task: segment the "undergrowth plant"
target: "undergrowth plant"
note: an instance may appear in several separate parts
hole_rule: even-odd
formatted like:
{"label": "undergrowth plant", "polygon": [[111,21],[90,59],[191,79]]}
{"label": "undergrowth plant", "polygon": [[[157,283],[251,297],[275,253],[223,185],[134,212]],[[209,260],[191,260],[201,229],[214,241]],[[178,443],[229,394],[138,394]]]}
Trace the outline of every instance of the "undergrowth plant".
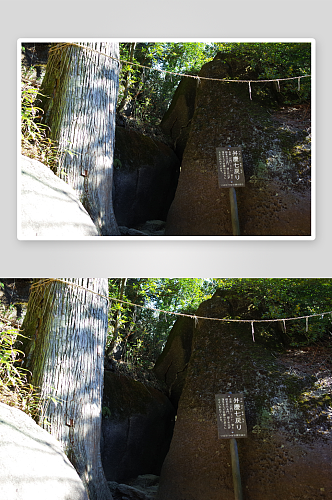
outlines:
{"label": "undergrowth plant", "polygon": [[53,170],[54,170],[58,157],[58,151],[57,144],[47,136],[48,127],[37,121],[42,115],[42,109],[36,105],[37,98],[42,96],[34,85],[34,82],[25,79],[21,86],[21,150],[22,154],[30,158],[38,160]]}
{"label": "undergrowth plant", "polygon": [[28,381],[28,371],[17,364],[22,360],[23,352],[16,348],[19,338],[23,336],[17,330],[12,328],[8,329],[3,325],[0,329],[0,402],[16,407],[35,419],[39,412],[39,395],[38,390],[31,385]]}
{"label": "undergrowth plant", "polygon": [[[30,78],[30,73],[22,72],[21,89],[21,153],[29,158],[37,160],[47,166],[56,174],[58,174],[58,166],[61,153],[59,152],[58,143],[49,137],[49,127],[39,121],[43,114],[43,110],[37,104],[41,97],[46,97],[38,91],[40,84]],[[74,157],[75,153],[70,148],[70,144],[61,154],[67,153]]]}

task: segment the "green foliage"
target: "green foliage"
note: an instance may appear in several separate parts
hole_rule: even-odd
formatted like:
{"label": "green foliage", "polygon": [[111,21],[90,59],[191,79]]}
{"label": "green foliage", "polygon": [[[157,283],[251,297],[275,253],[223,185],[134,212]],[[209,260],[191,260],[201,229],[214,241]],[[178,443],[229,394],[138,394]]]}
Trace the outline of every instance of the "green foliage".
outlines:
{"label": "green foliage", "polygon": [[[259,79],[267,79],[284,78],[308,75],[311,73],[311,43],[260,42],[254,43],[232,42],[225,43],[181,42],[120,43],[120,58],[124,61],[132,61],[133,65],[123,63],[120,77],[119,102],[123,109],[124,97],[133,109],[132,115],[138,120],[147,121],[153,124],[158,124],[168,107],[182,76],[167,74],[167,72],[197,75],[202,66],[214,58],[217,53],[221,52],[242,60],[247,61],[249,70],[254,71]],[[280,82],[280,88],[275,84],[252,84],[253,96],[264,98],[271,95],[271,88],[274,92],[274,97],[286,104],[299,103],[310,100],[311,78],[303,78],[298,91],[298,80]],[[134,64],[140,64],[153,70],[143,68]],[[153,69],[162,70],[165,72],[156,71]]]}
{"label": "green foliage", "polygon": [[40,140],[43,135],[34,121],[38,112],[41,112],[41,109],[33,105],[38,94],[38,90],[33,87],[22,88],[21,103],[21,116],[22,124],[21,135],[22,139]]}
{"label": "green foliage", "polygon": [[16,329],[8,329],[2,326],[0,333],[0,401],[10,406],[14,406],[33,417],[37,416],[39,409],[39,396],[38,392],[28,381],[28,371],[20,367],[18,364],[21,360],[23,353],[16,346],[21,336]]}
{"label": "green foliage", "polygon": [[[318,314],[332,310],[332,279],[326,278],[316,278],[306,279],[298,278],[294,279],[288,278],[237,278],[235,279],[214,279],[215,284],[222,288],[233,290],[250,299],[250,308],[254,318],[268,319],[287,318]],[[308,344],[320,338],[332,327],[332,315],[326,315],[309,318],[308,325],[305,319],[286,322],[286,334],[289,340],[289,344],[294,346]]]}
{"label": "green foliage", "polygon": [[[273,79],[294,77],[307,75],[311,74],[311,43],[265,42],[257,43],[218,43],[214,45],[221,51],[248,61],[248,68],[256,72],[258,79]],[[300,90],[298,90],[298,80],[292,80],[280,83],[280,96],[285,104],[290,104],[301,103],[310,99],[311,83],[311,78],[302,78],[300,84]],[[258,94],[264,95],[268,86],[261,84],[253,84],[252,87]],[[279,91],[277,84],[274,84],[275,91]]]}
{"label": "green foliage", "polygon": [[[128,279],[122,300],[147,307],[141,308],[113,301],[110,314],[110,328],[108,340],[108,345],[121,343],[124,348],[122,360],[138,365],[149,367],[156,361],[167,339],[170,330],[176,320],[176,316],[168,313],[173,312],[194,312],[202,301],[210,297],[214,283],[200,278],[134,278]],[[120,279],[109,279],[110,297],[119,298]],[[114,327],[116,322],[119,326],[115,340],[114,336]],[[150,308],[158,309],[166,312],[155,311]]]}
{"label": "green foliage", "polygon": [[33,82],[25,81],[25,83],[22,82],[21,91],[21,152],[26,156],[39,161],[51,168],[53,168],[57,160],[58,154],[57,146],[51,139],[47,137],[47,127],[37,121],[40,118],[42,111],[36,104],[37,99],[43,95],[34,86]]}
{"label": "green foliage", "polygon": [[119,159],[115,158],[113,164],[114,168],[118,169],[122,167],[122,163]]}
{"label": "green foliage", "polygon": [[[134,108],[134,117],[142,121],[148,121],[153,124],[157,124],[165,113],[182,76],[166,74],[166,71],[177,73],[196,74],[205,63],[212,59],[215,49],[210,45],[203,43],[184,42],[180,43],[168,42],[153,42],[136,44],[132,62],[140,65],[159,70],[163,70],[163,72],[151,70],[135,65],[123,64],[120,79],[119,97],[118,102],[122,102],[129,77],[130,83],[127,99]],[[120,43],[120,60],[128,61],[130,57],[131,43]]]}
{"label": "green foliage", "polygon": [[102,409],[102,416],[107,419],[108,418],[112,416],[112,412],[111,411],[107,406],[103,406]]}
{"label": "green foliage", "polygon": [[[36,81],[29,78],[31,72],[35,68],[31,68],[28,72],[22,69],[21,92],[21,153],[29,158],[37,160],[41,162],[57,173],[57,166],[60,154],[57,143],[48,137],[49,128],[40,122],[43,111],[37,104],[43,98],[48,98],[39,92],[38,88],[39,84]],[[70,146],[64,152],[73,156],[75,153],[71,151]]]}
{"label": "green foliage", "polygon": [[[238,295],[243,296],[248,305],[249,316],[253,319],[277,319],[303,316],[326,312],[332,310],[332,279],[231,278],[133,278],[127,280],[122,300],[146,307],[136,307],[129,304],[113,301],[110,313],[110,325],[108,345],[119,343],[123,346],[122,360],[134,366],[151,367],[161,352],[177,316],[168,313],[189,313],[195,312],[201,302],[211,297],[217,288],[233,291]],[[285,336],[289,346],[307,345],[319,339],[331,329],[331,315],[309,318],[308,326],[305,319],[286,322]],[[255,323],[255,331],[263,337],[269,338],[276,335],[275,329],[276,323]],[[109,279],[110,297],[119,298],[120,279]],[[116,319],[119,324],[115,340],[113,336]],[[147,307],[154,308],[160,311],[148,309]]]}

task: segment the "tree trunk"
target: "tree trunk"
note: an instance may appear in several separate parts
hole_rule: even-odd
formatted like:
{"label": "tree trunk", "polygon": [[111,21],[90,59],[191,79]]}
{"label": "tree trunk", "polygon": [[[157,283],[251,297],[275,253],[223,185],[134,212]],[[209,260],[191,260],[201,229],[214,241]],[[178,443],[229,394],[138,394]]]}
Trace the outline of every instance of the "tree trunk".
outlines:
{"label": "tree trunk", "polygon": [[75,279],[66,278],[61,280],[34,280],[26,314],[22,327],[23,335],[31,339],[23,342],[23,349],[26,353],[25,366],[32,374],[32,384],[40,388],[42,409],[38,424],[49,431],[60,443],[85,485],[90,500],[111,500],[112,496],[107,485],[100,458],[101,417],[104,354],[108,315],[108,279]]}
{"label": "tree trunk", "polygon": [[102,235],[120,235],[114,214],[112,199],[113,159],[115,128],[115,119],[119,73],[119,63],[112,58],[119,58],[119,43],[84,42],[77,44],[56,44],[51,48],[41,92],[45,97],[41,98],[41,106],[44,110],[43,123],[50,128],[50,138],[58,143],[60,155],[56,173],[75,189],[81,201]]}

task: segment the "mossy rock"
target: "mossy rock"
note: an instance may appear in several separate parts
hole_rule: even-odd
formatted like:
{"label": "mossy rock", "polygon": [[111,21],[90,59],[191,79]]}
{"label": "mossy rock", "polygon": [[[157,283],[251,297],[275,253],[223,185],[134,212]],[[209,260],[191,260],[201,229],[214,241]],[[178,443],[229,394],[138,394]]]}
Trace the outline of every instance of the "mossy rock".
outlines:
{"label": "mossy rock", "polygon": [[321,498],[321,487],[329,499],[332,494],[332,481],[330,468],[332,424],[330,408],[331,400],[327,376],[317,387],[317,378],[303,369],[285,362],[280,354],[268,345],[262,334],[255,336],[253,341],[250,321],[246,323],[223,322],[217,320],[233,317],[246,320],[250,319],[249,303],[242,294],[218,293],[209,300],[201,304],[196,312],[196,316],[217,319],[199,319],[193,330],[192,352],[188,365],[186,378],[179,402],[177,417],[170,449],[162,469],[158,500],[174,499],[212,500],[233,498],[233,489],[228,439],[218,439],[215,395],[221,393],[242,393],[244,397],[248,436],[238,440],[242,485],[246,498],[258,500],[286,498],[293,500],[303,498],[303,492],[310,491],[310,498],[317,500]]}
{"label": "mossy rock", "polygon": [[[196,85],[194,108],[190,124],[190,129],[183,156],[177,190],[167,218],[166,235],[183,236],[229,236],[233,235],[228,193],[226,189],[219,187],[216,154],[216,147],[241,146],[246,186],[236,189],[241,236],[311,236],[310,149],[304,147],[310,135],[308,131],[297,131],[274,118],[275,109],[261,100],[254,89],[259,84],[252,84],[252,100],[250,100],[248,85],[244,83],[227,83],[222,80],[233,79],[247,80],[255,79],[255,74],[249,73],[243,62],[218,55],[214,60],[203,66],[199,74],[202,79]],[[174,128],[176,123],[176,102],[171,105]],[[178,117],[183,116],[180,105]]]}

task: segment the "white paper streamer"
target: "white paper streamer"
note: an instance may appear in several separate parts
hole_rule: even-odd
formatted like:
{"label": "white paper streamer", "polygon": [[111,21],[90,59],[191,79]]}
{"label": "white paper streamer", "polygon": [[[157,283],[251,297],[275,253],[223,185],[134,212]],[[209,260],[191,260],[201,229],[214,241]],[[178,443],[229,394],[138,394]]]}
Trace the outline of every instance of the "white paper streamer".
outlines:
{"label": "white paper streamer", "polygon": [[255,342],[254,331],[254,323],[252,320],[251,324],[252,330],[252,337],[254,342]]}
{"label": "white paper streamer", "polygon": [[251,82],[250,81],[248,82],[249,86],[249,92],[250,100],[252,100],[251,89]]}

